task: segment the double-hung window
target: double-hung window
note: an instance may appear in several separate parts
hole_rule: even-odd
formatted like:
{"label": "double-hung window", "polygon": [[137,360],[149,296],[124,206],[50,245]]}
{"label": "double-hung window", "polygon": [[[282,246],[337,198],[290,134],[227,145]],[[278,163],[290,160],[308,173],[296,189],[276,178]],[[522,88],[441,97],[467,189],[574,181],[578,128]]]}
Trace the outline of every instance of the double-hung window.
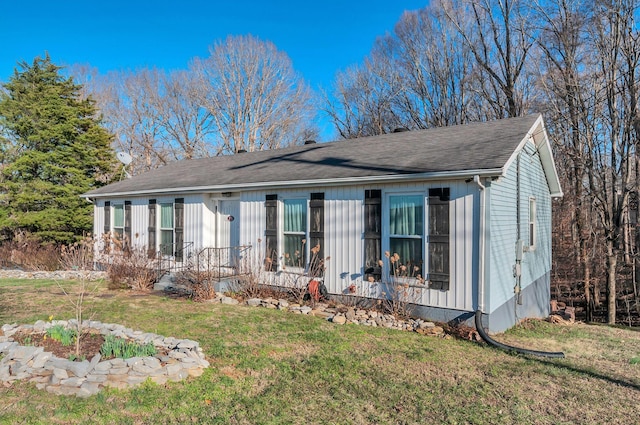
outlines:
{"label": "double-hung window", "polygon": [[170,256],[173,255],[174,249],[174,212],[173,203],[162,203],[160,206],[160,250],[162,254]]}
{"label": "double-hung window", "polygon": [[405,195],[395,195],[389,196],[389,231],[390,273],[394,276],[413,276],[422,275],[423,263],[424,229],[424,195],[419,195],[409,194]]}
{"label": "double-hung window", "polygon": [[113,206],[113,225],[112,229],[114,237],[118,241],[123,242],[124,238],[125,219],[124,214],[124,204],[117,204]]}
{"label": "double-hung window", "polygon": [[283,252],[284,256],[283,260],[285,267],[305,267],[307,260],[307,203],[307,199],[285,199],[283,202]]}

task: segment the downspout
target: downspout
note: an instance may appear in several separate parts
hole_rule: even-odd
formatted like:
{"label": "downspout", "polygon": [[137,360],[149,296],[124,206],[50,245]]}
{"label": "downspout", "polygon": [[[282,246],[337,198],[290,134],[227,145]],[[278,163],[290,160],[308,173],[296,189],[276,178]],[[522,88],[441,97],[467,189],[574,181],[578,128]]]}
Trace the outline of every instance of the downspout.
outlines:
{"label": "downspout", "polygon": [[482,312],[478,309],[475,314],[475,321],[476,329],[481,337],[489,344],[497,348],[510,352],[550,358],[563,358],[565,357],[563,352],[549,352],[533,350],[507,345],[499,342],[490,337],[483,329],[481,321]]}
{"label": "downspout", "polygon": [[[486,195],[485,191],[486,187],[481,183],[479,175],[475,175],[473,181],[477,184],[480,191],[480,211],[479,264],[478,291],[478,307],[475,313],[475,325],[479,335],[489,344],[495,347],[506,351],[535,356],[551,358],[564,358],[564,352],[548,352],[532,350],[508,345],[499,342],[490,337],[485,331],[482,326],[482,315],[484,312],[484,300],[485,280],[484,276],[485,264],[485,228],[486,224],[485,215],[485,199]],[[518,222],[520,221],[518,210]]]}
{"label": "downspout", "polygon": [[486,226],[485,209],[485,187],[480,180],[479,175],[475,175],[473,181],[477,184],[480,191],[479,207],[480,211],[479,230],[479,252],[478,293],[477,310],[484,313],[485,306],[484,303],[485,281],[485,230]]}

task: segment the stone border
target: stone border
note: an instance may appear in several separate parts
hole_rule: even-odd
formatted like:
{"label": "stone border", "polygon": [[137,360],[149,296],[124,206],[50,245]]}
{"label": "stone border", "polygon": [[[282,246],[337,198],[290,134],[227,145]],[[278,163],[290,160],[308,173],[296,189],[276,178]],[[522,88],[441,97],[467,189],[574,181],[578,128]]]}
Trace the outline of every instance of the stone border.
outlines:
{"label": "stone border", "polygon": [[[345,306],[341,308],[330,308],[327,304],[319,302],[315,303],[314,307],[291,303],[284,299],[262,298],[250,298],[243,303],[247,306],[283,310],[296,314],[310,315],[320,317],[337,325],[352,324],[375,327],[383,327],[391,329],[414,332],[434,336],[447,337],[443,328],[432,322],[419,319],[399,319],[392,315],[381,313],[375,310],[369,310]],[[237,299],[226,296],[222,293],[216,293],[216,297],[206,302],[234,305],[241,304]]]}
{"label": "stone border", "polygon": [[51,393],[62,395],[74,395],[78,397],[88,397],[97,393],[104,387],[123,389],[134,387],[148,379],[158,384],[163,384],[169,381],[179,381],[190,376],[199,377],[209,365],[198,342],[186,339],[179,339],[133,330],[117,324],[106,324],[96,321],[83,321],[83,328],[87,331],[97,332],[103,335],[110,334],[142,344],[152,343],[157,349],[168,353],[147,357],[119,358],[102,361],[99,352],[89,361],[75,362],[60,358],[49,352],[45,352],[43,347],[29,346],[21,346],[11,338],[18,331],[46,332],[49,327],[60,324],[66,327],[74,327],[75,320],[66,321],[57,320],[50,322],[38,321],[33,325],[3,325],[1,329],[4,335],[0,337],[0,382],[9,382],[24,379],[35,383],[38,389],[44,389]]}
{"label": "stone border", "polygon": [[49,271],[26,271],[11,269],[0,269],[0,278],[27,279],[40,279],[63,280],[75,280],[86,279],[93,281],[107,278],[107,273],[103,271],[89,271],[71,270]]}

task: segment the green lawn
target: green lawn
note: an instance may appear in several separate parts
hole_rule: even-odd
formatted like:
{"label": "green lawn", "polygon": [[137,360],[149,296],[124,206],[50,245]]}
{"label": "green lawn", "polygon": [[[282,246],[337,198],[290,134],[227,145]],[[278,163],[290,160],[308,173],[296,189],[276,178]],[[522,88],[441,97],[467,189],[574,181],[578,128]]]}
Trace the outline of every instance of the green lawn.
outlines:
{"label": "green lawn", "polygon": [[[84,303],[93,320],[121,324],[135,329],[199,341],[212,365],[201,377],[162,386],[149,383],[130,391],[105,390],[89,400],[51,395],[21,381],[0,388],[0,423],[162,424],[167,423],[272,424],[512,424],[634,424],[640,416],[640,333],[625,329],[583,325],[565,326],[534,322],[498,336],[498,340],[531,348],[566,352],[566,360],[547,360],[511,355],[473,342],[422,336],[418,334],[352,325],[338,326],[317,318],[265,309],[200,303],[153,294],[108,291],[105,285]],[[37,319],[72,318],[73,310],[55,281],[0,280],[0,323],[34,323]]]}

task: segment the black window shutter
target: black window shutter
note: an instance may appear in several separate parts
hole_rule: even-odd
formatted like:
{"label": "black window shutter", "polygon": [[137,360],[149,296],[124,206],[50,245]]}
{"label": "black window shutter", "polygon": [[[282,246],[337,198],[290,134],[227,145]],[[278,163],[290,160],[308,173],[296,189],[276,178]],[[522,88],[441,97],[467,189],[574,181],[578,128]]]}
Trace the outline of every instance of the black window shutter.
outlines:
{"label": "black window shutter", "polygon": [[381,194],[381,190],[365,190],[364,215],[364,231],[365,253],[365,279],[372,277],[378,282],[381,278],[381,268],[378,262],[382,259],[381,246],[381,215],[382,209]]}
{"label": "black window shutter", "polygon": [[111,242],[110,234],[111,228],[110,229],[111,219],[111,208],[110,201],[105,201],[104,206],[104,210],[103,243],[104,241],[103,251],[106,255],[110,252]]}
{"label": "black window shutter", "polygon": [[313,249],[317,246],[320,248],[316,255],[311,255],[310,263],[311,262],[308,269],[321,276],[324,268],[322,264],[324,257],[324,193],[311,193],[309,206],[310,222],[309,236],[310,242],[310,248]]}
{"label": "black window shutter", "polygon": [[174,223],[175,245],[175,257],[176,261],[183,261],[184,241],[184,198],[176,198],[174,201],[174,217],[175,221]]}
{"label": "black window shutter", "polygon": [[149,258],[154,258],[156,254],[156,221],[157,205],[155,199],[149,200],[148,213],[149,218],[148,233],[148,254]]}
{"label": "black window shutter", "polygon": [[437,188],[435,189],[429,189],[429,279],[431,289],[448,290],[450,281],[449,252],[450,247],[449,242],[450,230],[449,215],[450,205],[449,207],[450,193],[449,188]]}
{"label": "black window shutter", "polygon": [[104,208],[104,234],[108,234],[111,230],[111,208],[110,201],[105,201]]}
{"label": "black window shutter", "polygon": [[265,215],[266,219],[265,224],[265,271],[276,271],[277,267],[277,238],[278,234],[277,197],[276,193],[270,195],[266,195],[265,204]]}
{"label": "black window shutter", "polygon": [[132,245],[131,222],[131,201],[124,201],[124,231],[125,235],[124,248],[129,249]]}

